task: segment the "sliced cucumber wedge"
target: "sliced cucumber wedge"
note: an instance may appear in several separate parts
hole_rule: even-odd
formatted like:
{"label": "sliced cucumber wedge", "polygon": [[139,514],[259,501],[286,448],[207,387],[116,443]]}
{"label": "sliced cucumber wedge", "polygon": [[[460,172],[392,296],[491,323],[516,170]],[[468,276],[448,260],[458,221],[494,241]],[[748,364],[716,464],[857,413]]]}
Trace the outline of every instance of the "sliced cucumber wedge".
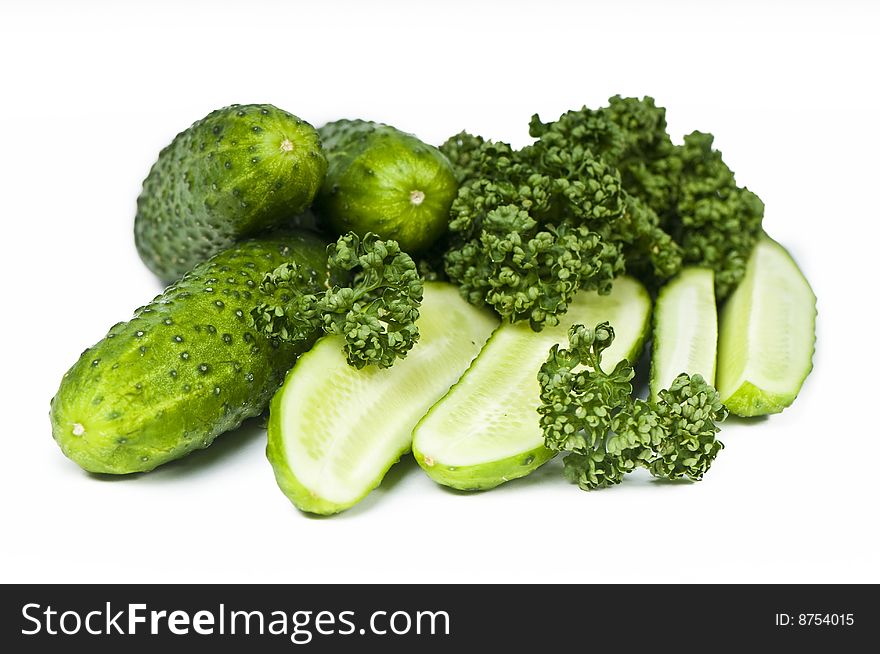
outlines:
{"label": "sliced cucumber wedge", "polygon": [[437,483],[463,490],[488,489],[515,478],[525,476],[553,457],[555,453],[544,447],[537,409],[540,403],[540,389],[536,374],[553,344],[567,342],[567,329],[576,322],[592,326],[607,319],[615,327],[616,339],[602,358],[610,367],[623,358],[634,358],[641,348],[648,330],[651,301],[643,285],[625,276],[616,280],[610,296],[584,292],[577,295],[560,325],[535,333],[525,324],[505,324],[496,330],[463,376],[417,425],[413,435],[413,454],[420,465]]}
{"label": "sliced cucumber wedge", "polygon": [[677,376],[682,373],[701,375],[705,381],[714,385],[717,353],[718,318],[714,289],[714,274],[711,269],[692,267],[686,268],[660,290],[654,312],[653,348],[650,381],[651,398],[656,401],[661,390],[668,388]]}
{"label": "sliced cucumber wedge", "polygon": [[742,416],[757,416],[780,412],[794,401],[811,369],[815,340],[816,298],[808,282],[788,252],[780,245],[765,235],[755,247],[748,263],[744,279],[728,300],[721,311],[717,387],[723,401],[732,413]]}
{"label": "sliced cucumber wedge", "polygon": [[339,337],[324,337],[298,361],[271,402],[267,453],[280,488],[297,508],[310,513],[333,514],[353,506],[380,483],[388,469],[410,448],[413,427],[432,405],[458,380],[499,322],[496,317],[465,302],[453,285],[442,283],[426,283],[419,321],[420,339],[405,358],[386,370],[371,366],[358,370],[347,364]]}

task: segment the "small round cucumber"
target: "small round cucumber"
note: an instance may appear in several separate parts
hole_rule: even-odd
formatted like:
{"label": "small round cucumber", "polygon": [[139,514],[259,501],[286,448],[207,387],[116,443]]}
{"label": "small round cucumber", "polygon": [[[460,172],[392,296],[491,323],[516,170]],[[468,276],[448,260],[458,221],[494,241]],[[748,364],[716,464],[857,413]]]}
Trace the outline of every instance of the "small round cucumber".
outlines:
{"label": "small round cucumber", "polygon": [[164,281],[176,279],[201,262],[238,241],[273,227],[293,224],[292,219],[311,204],[324,178],[327,165],[316,130],[303,120],[271,105],[233,105],[213,112],[176,136],[170,145],[163,149],[144,182],[138,201],[134,228],[137,249],[145,264]]}
{"label": "small round cucumber", "polygon": [[748,263],[745,277],[721,311],[717,387],[724,403],[732,413],[742,416],[756,416],[777,413],[792,404],[811,370],[815,341],[816,298],[808,282],[790,255],[781,245],[764,235],[755,247]]}
{"label": "small round cucumber", "polygon": [[540,391],[537,374],[552,345],[566,343],[569,326],[576,323],[591,325],[607,320],[615,327],[616,341],[604,352],[603,365],[610,368],[623,358],[632,359],[639,353],[649,328],[651,301],[645,288],[631,277],[616,279],[611,294],[603,296],[593,292],[578,292],[561,324],[536,333],[525,323],[506,324],[496,330],[464,375],[418,424],[413,435],[413,454],[420,465],[437,483],[463,490],[483,490],[528,474],[553,457],[554,453],[545,447],[537,409],[540,404]]}
{"label": "small round cucumber", "polygon": [[457,184],[451,164],[437,148],[424,143],[414,136],[385,125],[358,120],[340,120],[326,125],[319,130],[329,163],[327,176],[316,201],[316,209],[339,234],[353,231],[362,236],[371,231],[383,238],[396,240],[404,251],[413,253],[427,249],[447,230],[450,206],[457,192]]}
{"label": "small round cucumber", "polygon": [[410,448],[413,427],[424,414],[460,377],[497,324],[496,317],[465,302],[451,284],[426,282],[419,320],[420,339],[405,358],[386,370],[371,366],[359,370],[347,364],[339,336],[324,337],[299,361],[271,402],[267,455],[281,489],[300,510],[320,514],[335,514],[356,504],[380,483],[388,469]]}
{"label": "small round cucumber", "polygon": [[683,270],[660,290],[654,313],[654,329],[650,387],[651,398],[656,401],[661,389],[667,389],[677,376],[682,373],[701,375],[709,384],[714,384],[717,348],[717,311],[714,288],[714,274],[711,269],[692,267]]}

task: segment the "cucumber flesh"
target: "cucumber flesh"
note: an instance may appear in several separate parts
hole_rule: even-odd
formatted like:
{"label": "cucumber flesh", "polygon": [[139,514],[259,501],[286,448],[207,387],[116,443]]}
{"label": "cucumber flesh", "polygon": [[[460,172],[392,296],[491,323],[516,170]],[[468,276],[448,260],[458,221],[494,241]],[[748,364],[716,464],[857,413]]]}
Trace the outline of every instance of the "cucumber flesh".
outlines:
{"label": "cucumber flesh", "polygon": [[525,476],[553,457],[554,453],[545,447],[537,409],[540,404],[540,389],[537,374],[552,345],[566,343],[568,328],[577,322],[592,326],[607,319],[615,328],[615,341],[604,354],[603,363],[611,367],[623,358],[634,358],[640,350],[649,327],[650,299],[643,286],[630,277],[616,279],[611,295],[601,296],[594,292],[579,292],[560,325],[535,333],[524,323],[502,325],[495,331],[478,356],[455,386],[419,422],[413,434],[413,454],[420,465],[437,483],[463,490],[478,490],[491,488],[511,479]]}
{"label": "cucumber flesh", "polygon": [[684,269],[679,275],[662,288],[657,299],[654,315],[654,332],[650,384],[651,399],[657,400],[660,390],[668,388],[679,374],[700,375],[710,384],[714,385],[717,349],[718,318],[714,289],[714,272],[710,269],[693,267]]}
{"label": "cucumber flesh", "polygon": [[811,369],[815,340],[816,298],[808,282],[790,255],[781,245],[764,235],[755,247],[748,263],[744,279],[728,300],[721,313],[718,367],[718,389],[722,399],[732,413],[742,416],[757,416],[780,412],[794,401]]}
{"label": "cucumber flesh", "polygon": [[389,468],[411,447],[412,428],[431,406],[457,381],[499,322],[494,316],[467,303],[450,283],[426,283],[419,321],[420,339],[406,357],[387,370],[371,366],[358,370],[347,364],[340,337],[323,337],[294,367],[271,403],[267,454],[282,492],[302,511],[323,514],[337,513],[354,505],[379,484]]}

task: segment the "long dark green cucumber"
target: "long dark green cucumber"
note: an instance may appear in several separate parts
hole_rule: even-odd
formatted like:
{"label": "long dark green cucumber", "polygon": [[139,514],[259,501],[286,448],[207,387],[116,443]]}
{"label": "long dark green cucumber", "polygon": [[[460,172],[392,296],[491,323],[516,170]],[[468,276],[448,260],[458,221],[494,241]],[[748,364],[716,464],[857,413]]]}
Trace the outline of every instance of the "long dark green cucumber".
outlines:
{"label": "long dark green cucumber", "polygon": [[166,281],[177,279],[192,267],[236,242],[266,229],[288,223],[311,204],[323,180],[327,165],[316,130],[303,120],[271,105],[233,105],[213,112],[181,133],[162,151],[143,184],[135,220],[135,241],[142,259],[153,272]]}
{"label": "long dark green cucumber", "polygon": [[324,267],[326,243],[308,232],[299,232],[240,243],[199,265],[146,306],[137,310],[130,321],[113,326],[103,340],[87,350],[64,376],[50,407],[53,436],[65,454],[89,472],[118,474],[147,471],[199,448],[207,447],[217,436],[238,426],[244,419],[260,414],[305,346],[296,348],[270,341],[256,333],[249,325],[249,311],[257,301],[258,287],[263,275],[288,260],[316,270]]}

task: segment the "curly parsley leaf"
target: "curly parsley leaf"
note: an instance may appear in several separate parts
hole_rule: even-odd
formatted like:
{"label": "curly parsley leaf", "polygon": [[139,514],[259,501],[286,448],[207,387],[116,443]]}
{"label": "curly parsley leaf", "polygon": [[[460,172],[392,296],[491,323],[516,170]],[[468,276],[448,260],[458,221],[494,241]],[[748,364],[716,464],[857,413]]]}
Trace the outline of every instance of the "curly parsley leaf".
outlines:
{"label": "curly parsley leaf", "polygon": [[557,452],[569,451],[564,461],[564,476],[585,490],[615,485],[628,473],[639,467],[645,468],[657,477],[668,479],[686,477],[692,480],[700,480],[724,445],[715,437],[727,413],[716,390],[699,376],[679,375],[667,390],[661,391],[658,401],[654,403],[632,398],[633,367],[624,359],[608,373],[601,368],[602,353],[614,340],[614,330],[606,321],[591,329],[577,324],[570,329],[568,349],[553,346],[538,375],[541,392],[540,421],[546,447]]}
{"label": "curly parsley leaf", "polygon": [[269,337],[289,342],[307,341],[322,333],[338,335],[344,337],[344,350],[349,364],[359,369],[371,363],[383,368],[390,367],[399,358],[404,358],[420,337],[416,323],[423,295],[423,285],[414,261],[392,240],[382,240],[371,232],[362,238],[350,232],[329,246],[325,279],[326,290],[317,294],[304,293],[302,289],[309,288],[303,269],[292,262],[284,264],[265,277],[260,287],[266,299],[250,313],[256,329]]}

